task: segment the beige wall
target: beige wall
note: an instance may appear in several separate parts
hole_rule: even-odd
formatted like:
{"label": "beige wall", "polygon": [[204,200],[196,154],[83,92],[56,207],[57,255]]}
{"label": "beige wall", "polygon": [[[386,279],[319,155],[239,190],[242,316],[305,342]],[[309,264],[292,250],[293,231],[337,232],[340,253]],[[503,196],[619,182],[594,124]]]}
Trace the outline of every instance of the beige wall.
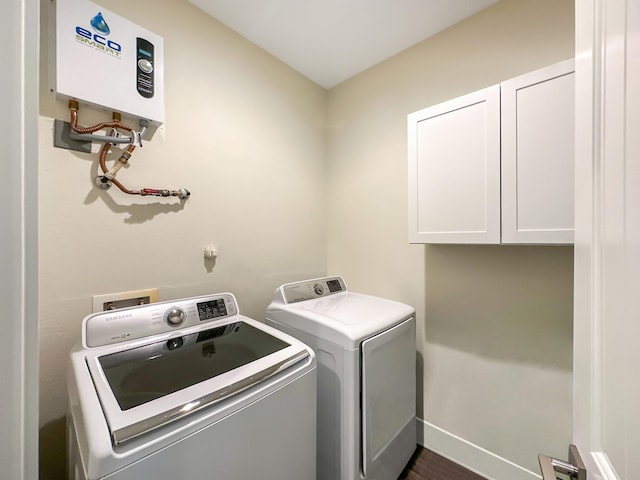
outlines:
{"label": "beige wall", "polygon": [[439,246],[409,245],[407,229],[407,181],[406,114],[573,56],[573,0],[505,0],[330,90],[328,102],[328,273],[344,275],[350,289],[386,296],[415,305],[418,314],[419,416],[425,420],[425,443],[441,452],[456,455],[456,460],[474,466],[472,455],[464,456],[470,441],[474,455],[483,449],[532,472],[538,471],[537,453],[542,452],[564,457],[571,437],[572,247]]}
{"label": "beige wall", "polygon": [[[97,157],[52,148],[52,118],[67,119],[66,104],[54,101],[46,92],[46,52],[43,48],[40,132],[40,216],[41,479],[62,479],[64,468],[65,361],[69,350],[78,337],[82,317],[91,312],[91,295],[158,286],[161,300],[224,290],[236,293],[242,312],[260,319],[275,287],[282,282],[330,273],[343,273],[351,289],[386,296],[415,305],[418,313],[419,414],[427,423],[425,439],[433,448],[447,447],[429,433],[436,428],[533,471],[538,451],[564,456],[570,433],[572,248],[563,247],[494,247],[409,245],[407,240],[406,117],[408,113],[573,55],[573,2],[569,0],[506,0],[326,92],[182,0],[172,2],[97,0],[107,8],[165,37],[166,122],[134,157],[120,178],[132,187],[187,187],[194,195],[186,202],[128,197],[113,189],[105,193],[92,188]],[[221,251],[216,264],[205,263],[201,249],[212,241]],[[104,114],[82,109],[79,118],[86,124],[104,120]],[[44,26],[48,1],[42,0]]]}
{"label": "beige wall", "polygon": [[[40,133],[40,224],[41,468],[43,480],[64,478],[64,417],[66,406],[65,369],[68,352],[79,336],[81,319],[91,311],[91,296],[97,294],[158,286],[161,300],[228,290],[236,294],[242,313],[261,319],[276,287],[287,281],[322,275],[326,270],[324,198],[325,168],[324,110],[327,92],[215,21],[184,0],[170,2],[111,0],[98,3],[162,36],[165,42],[166,124],[134,154],[129,168],[118,175],[130,187],[187,187],[193,195],[183,206],[177,200],[147,199],[126,196],[114,188],[105,192],[92,188],[97,156],[52,148],[52,118],[69,119],[65,102],[55,102],[45,90],[46,57],[42,59],[42,83]],[[217,244],[220,253],[215,265],[204,262],[203,247],[211,242]],[[96,113],[81,108],[80,121],[87,124],[110,119],[108,114]],[[44,26],[48,1],[42,2]]]}

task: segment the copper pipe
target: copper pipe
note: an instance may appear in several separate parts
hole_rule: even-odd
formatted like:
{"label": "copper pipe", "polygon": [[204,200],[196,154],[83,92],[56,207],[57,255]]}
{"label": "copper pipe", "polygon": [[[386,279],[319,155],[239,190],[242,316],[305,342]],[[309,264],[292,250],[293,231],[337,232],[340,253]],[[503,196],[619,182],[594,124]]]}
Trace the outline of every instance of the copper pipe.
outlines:
{"label": "copper pipe", "polygon": [[[98,177],[99,181],[105,184],[103,188],[108,188],[108,183],[110,182],[120,189],[123,193],[131,195],[175,196],[185,199],[190,196],[190,192],[186,189],[174,190],[159,190],[146,188],[142,190],[130,190],[115,178],[118,171],[127,163],[135,149],[136,145],[130,144],[124,153],[123,151],[111,173],[106,164],[106,157],[113,144],[105,141],[99,155],[99,165],[104,174]],[[121,117],[118,112],[113,112],[113,122],[103,122],[94,126],[85,128],[81,128],[77,126],[78,118],[78,102],[70,99],[69,104],[71,119],[71,126],[74,131],[80,134],[89,134],[107,127],[123,129],[130,132],[134,132],[132,128],[120,123]],[[146,124],[142,131],[146,128]]]}
{"label": "copper pipe", "polygon": [[[106,165],[106,155],[113,144],[105,143],[102,148],[100,152],[99,160],[100,166],[104,174],[110,173]],[[138,190],[131,190],[126,187],[120,182],[116,178],[111,178],[110,181],[123,192],[127,194],[134,195],[141,195],[141,192]],[[132,153],[135,149],[135,145],[130,145],[127,150],[128,153]]]}
{"label": "copper pipe", "polygon": [[[190,196],[190,192],[185,189],[174,190],[145,188],[141,190],[131,190],[126,187],[113,176],[107,179],[118,187],[123,192],[130,195],[153,196],[160,196],[165,197],[176,196],[182,199],[186,199]],[[105,143],[100,152],[99,161],[101,169],[105,175],[109,173],[109,171],[106,165],[106,155],[113,144]],[[135,145],[130,145],[126,151],[130,154],[135,150]]]}
{"label": "copper pipe", "polygon": [[79,106],[78,102],[74,100],[69,100],[70,118],[70,124],[74,132],[82,134],[89,134],[108,127],[121,129],[130,132],[134,131],[132,128],[120,122],[120,115],[117,111],[113,113],[113,121],[109,122],[102,122],[90,127],[77,127],[78,119],[78,112]]}

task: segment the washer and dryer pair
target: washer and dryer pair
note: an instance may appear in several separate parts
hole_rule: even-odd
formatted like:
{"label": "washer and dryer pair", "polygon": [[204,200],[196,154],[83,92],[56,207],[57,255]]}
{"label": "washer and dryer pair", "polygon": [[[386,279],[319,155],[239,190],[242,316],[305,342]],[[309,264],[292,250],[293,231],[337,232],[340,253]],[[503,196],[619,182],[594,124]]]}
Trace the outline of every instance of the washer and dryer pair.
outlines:
{"label": "washer and dryer pair", "polygon": [[343,278],[336,276],[286,284],[278,288],[266,314],[266,323],[299,339],[315,350],[317,366],[317,480],[396,480],[416,448],[416,387],[415,310],[410,306],[389,300],[348,291]]}
{"label": "washer and dryer pair", "polygon": [[69,473],[72,480],[129,480],[151,478],[166,480],[206,478],[244,480],[258,477],[262,480],[396,480],[416,446],[415,399],[415,311],[407,305],[348,291],[342,277],[332,277],[285,284],[276,291],[264,324],[241,315],[234,295],[226,293],[152,304],[90,315],[83,320],[81,342],[71,351],[68,375],[69,407],[68,413]]}

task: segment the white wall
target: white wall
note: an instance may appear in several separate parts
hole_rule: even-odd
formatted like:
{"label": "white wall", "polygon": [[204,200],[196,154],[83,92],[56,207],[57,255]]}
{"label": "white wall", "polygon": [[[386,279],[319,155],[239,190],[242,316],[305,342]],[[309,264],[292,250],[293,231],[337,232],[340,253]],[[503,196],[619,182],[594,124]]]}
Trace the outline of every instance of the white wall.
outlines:
{"label": "white wall", "polygon": [[[327,92],[182,0],[170,2],[111,0],[98,3],[162,36],[165,44],[166,123],[142,149],[136,150],[128,168],[118,176],[129,187],[187,187],[193,194],[185,204],[170,200],[126,196],[115,188],[102,192],[92,187],[98,156],[52,148],[52,118],[69,119],[66,103],[53,100],[46,92],[46,47],[41,64],[40,180],[40,259],[41,479],[61,479],[64,473],[65,364],[68,352],[79,336],[81,319],[91,311],[91,295],[158,286],[160,300],[224,291],[236,293],[242,313],[261,319],[276,287],[287,281],[322,275],[326,270],[324,196],[324,111]],[[80,108],[80,123],[88,124],[110,119],[110,115]],[[217,244],[220,253],[215,265],[204,261],[202,248],[211,242]],[[42,25],[46,25],[47,0],[42,2]]]}
{"label": "white wall", "polygon": [[407,227],[407,183],[406,114],[573,56],[574,12],[573,0],[505,0],[330,90],[328,102],[328,274],[343,274],[351,289],[387,296],[416,306],[418,318],[419,415],[424,421],[424,443],[432,448],[493,478],[533,478],[539,451],[564,458],[571,438],[572,326],[572,247],[437,246],[409,245]]}

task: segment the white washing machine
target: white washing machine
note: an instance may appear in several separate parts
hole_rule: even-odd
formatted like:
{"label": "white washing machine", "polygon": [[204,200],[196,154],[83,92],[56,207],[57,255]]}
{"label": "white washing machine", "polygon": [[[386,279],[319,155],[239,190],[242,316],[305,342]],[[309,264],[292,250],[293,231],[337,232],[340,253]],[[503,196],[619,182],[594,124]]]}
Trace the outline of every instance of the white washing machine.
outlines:
{"label": "white washing machine", "polygon": [[315,479],[316,459],[316,364],[313,351],[297,339],[264,324],[240,315],[234,295],[225,293],[97,313],[86,317],[82,323],[82,340],[71,353],[68,374],[69,406],[68,420],[69,476],[76,480],[204,479],[245,480],[252,478],[275,480]]}
{"label": "white washing machine", "polygon": [[417,444],[415,406],[416,385],[415,312],[412,307],[398,302],[348,291],[342,277],[329,277],[286,284],[278,288],[266,314],[266,323],[292,335],[313,348],[316,353],[318,376],[318,416],[317,425],[318,439],[317,480],[396,480],[413,453]]}

